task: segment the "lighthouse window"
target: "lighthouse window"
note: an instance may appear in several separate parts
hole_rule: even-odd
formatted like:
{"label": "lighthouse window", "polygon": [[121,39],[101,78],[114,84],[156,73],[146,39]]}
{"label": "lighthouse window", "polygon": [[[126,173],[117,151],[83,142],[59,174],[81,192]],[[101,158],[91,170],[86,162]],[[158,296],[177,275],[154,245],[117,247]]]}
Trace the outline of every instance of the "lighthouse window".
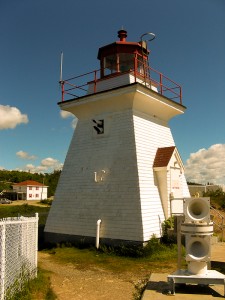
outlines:
{"label": "lighthouse window", "polygon": [[119,72],[125,72],[130,71],[134,69],[134,54],[124,53],[118,53],[120,54],[110,55],[104,58],[104,76]]}
{"label": "lighthouse window", "polygon": [[112,55],[105,57],[104,66],[104,74],[105,76],[117,72],[117,56],[115,55]]}
{"label": "lighthouse window", "polygon": [[130,71],[134,69],[134,55],[132,54],[124,53],[120,53],[119,56],[119,60],[120,72],[125,72]]}
{"label": "lighthouse window", "polygon": [[97,120],[93,119],[92,121],[93,123],[93,127],[95,131],[98,135],[103,134],[104,134],[104,120]]}

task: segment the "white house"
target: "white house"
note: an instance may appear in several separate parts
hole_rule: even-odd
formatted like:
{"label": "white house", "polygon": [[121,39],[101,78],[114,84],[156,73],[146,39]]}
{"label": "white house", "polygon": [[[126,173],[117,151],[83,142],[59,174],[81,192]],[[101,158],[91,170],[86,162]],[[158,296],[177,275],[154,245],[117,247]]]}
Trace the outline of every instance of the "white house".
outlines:
{"label": "white house", "polygon": [[13,185],[13,191],[17,193],[17,199],[24,200],[42,200],[47,199],[47,196],[48,186],[47,186],[36,181],[31,180],[27,180]]}

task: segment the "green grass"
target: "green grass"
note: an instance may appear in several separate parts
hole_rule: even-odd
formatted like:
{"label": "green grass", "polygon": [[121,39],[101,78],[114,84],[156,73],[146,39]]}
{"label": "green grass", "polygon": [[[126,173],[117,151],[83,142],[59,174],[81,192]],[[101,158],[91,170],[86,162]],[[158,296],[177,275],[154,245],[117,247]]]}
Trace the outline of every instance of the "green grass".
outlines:
{"label": "green grass", "polygon": [[12,297],[8,298],[7,296],[7,300],[32,300],[36,299],[49,300],[53,300],[57,299],[57,298],[51,287],[50,281],[49,272],[39,269],[38,271],[37,278],[31,280],[24,283],[23,288],[21,291],[15,294]]}
{"label": "green grass", "polygon": [[33,216],[36,214],[34,213],[39,213],[39,225],[44,224],[45,224],[48,212],[49,212],[50,208],[51,207],[43,207],[25,204],[21,205],[14,205],[8,204],[10,205],[0,205],[0,219],[9,217],[28,216]]}
{"label": "green grass", "polygon": [[141,256],[136,257],[122,256],[118,254],[118,249],[116,252],[114,249],[108,250],[96,250],[95,248],[91,248],[81,249],[73,247],[59,247],[49,250],[43,250],[52,255],[52,259],[57,262],[65,264],[67,263],[74,264],[77,269],[86,270],[94,269],[98,268],[103,269],[110,271],[114,273],[129,273],[131,272],[136,274],[145,275],[149,274],[152,272],[167,272],[176,269],[177,251],[176,245],[170,246],[163,245],[158,242],[158,245],[154,245],[154,251],[150,252],[147,251]]}

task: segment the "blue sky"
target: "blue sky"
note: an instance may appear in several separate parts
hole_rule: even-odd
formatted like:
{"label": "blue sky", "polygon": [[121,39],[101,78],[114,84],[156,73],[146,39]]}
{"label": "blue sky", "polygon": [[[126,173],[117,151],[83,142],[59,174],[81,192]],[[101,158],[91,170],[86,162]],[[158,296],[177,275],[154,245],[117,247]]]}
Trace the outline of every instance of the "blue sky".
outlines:
{"label": "blue sky", "polygon": [[61,167],[63,164],[73,132],[73,118],[62,118],[57,104],[60,100],[59,76],[60,56],[62,50],[64,54],[63,76],[67,78],[99,68],[97,57],[98,48],[117,40],[117,31],[123,27],[128,33],[128,41],[139,41],[141,34],[149,31],[156,33],[156,39],[148,45],[151,50],[151,66],[183,86],[183,103],[187,108],[186,113],[171,120],[170,125],[175,141],[186,168],[186,173],[189,181],[225,183],[225,16],[225,0],[191,0],[187,1],[177,0],[144,0],[139,3],[133,0],[98,0],[94,1],[76,0],[40,0],[0,1],[0,34],[1,38],[0,53],[0,168],[48,172]]}

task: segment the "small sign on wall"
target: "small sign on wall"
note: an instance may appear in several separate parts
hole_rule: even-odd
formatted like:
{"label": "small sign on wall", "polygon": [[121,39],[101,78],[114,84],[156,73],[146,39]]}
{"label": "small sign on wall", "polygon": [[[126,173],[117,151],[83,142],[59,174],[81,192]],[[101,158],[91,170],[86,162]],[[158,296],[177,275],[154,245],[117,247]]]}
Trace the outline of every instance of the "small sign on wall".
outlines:
{"label": "small sign on wall", "polygon": [[179,190],[180,188],[180,184],[179,180],[172,180],[171,185],[171,189],[174,190]]}
{"label": "small sign on wall", "polygon": [[171,169],[171,192],[174,196],[174,198],[177,198],[182,197],[182,185],[180,171],[181,170],[177,169],[175,170]]}

